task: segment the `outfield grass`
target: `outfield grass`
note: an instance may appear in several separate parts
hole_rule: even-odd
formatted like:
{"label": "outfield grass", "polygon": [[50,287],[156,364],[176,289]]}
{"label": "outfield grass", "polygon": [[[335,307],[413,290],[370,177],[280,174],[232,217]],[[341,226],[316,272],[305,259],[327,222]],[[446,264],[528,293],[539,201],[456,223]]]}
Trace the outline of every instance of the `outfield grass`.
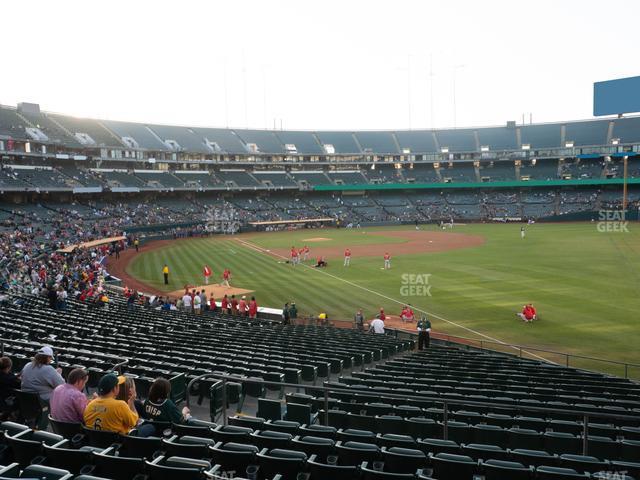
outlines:
{"label": "outfield grass", "polygon": [[[480,338],[480,334],[503,341],[640,364],[640,332],[638,316],[640,301],[640,231],[631,224],[629,233],[598,233],[595,224],[537,224],[528,227],[526,240],[519,239],[520,224],[456,226],[455,232],[484,235],[487,243],[479,247],[429,254],[401,255],[402,238],[364,235],[358,230],[322,230],[257,234],[248,240],[265,249],[288,248],[293,244],[301,246],[308,237],[328,237],[332,241],[309,245],[357,245],[365,242],[394,243],[392,270],[383,271],[380,257],[354,258],[350,268],[342,268],[342,258],[329,259],[330,267],[321,272],[308,268],[293,268],[268,255],[246,247],[232,239],[208,238],[177,242],[162,249],[140,253],[129,266],[128,273],[153,286],[163,290],[161,268],[166,261],[172,268],[172,284],[167,291],[176,290],[186,283],[200,284],[203,263],[211,264],[217,276],[224,267],[232,268],[234,285],[254,290],[259,304],[279,307],[286,301],[295,301],[302,314],[327,311],[332,318],[350,318],[359,306],[371,317],[381,305],[388,312],[397,314],[404,301],[430,313],[435,330],[467,337]],[[431,296],[401,296],[402,274],[430,274]],[[540,315],[540,322],[525,325],[514,316],[528,300],[534,303]],[[623,373],[589,362],[571,362],[576,365]],[[631,375],[640,377],[640,371],[629,371]],[[387,231],[410,227],[393,227]]]}

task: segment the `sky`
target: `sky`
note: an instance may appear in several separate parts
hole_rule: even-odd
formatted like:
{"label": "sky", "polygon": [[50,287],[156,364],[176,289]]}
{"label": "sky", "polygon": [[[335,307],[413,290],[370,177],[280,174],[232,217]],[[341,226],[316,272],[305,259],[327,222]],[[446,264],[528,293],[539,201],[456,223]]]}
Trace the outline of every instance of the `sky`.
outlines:
{"label": "sky", "polygon": [[517,0],[511,1],[475,0],[369,1],[351,0],[294,1],[116,0],[3,0],[1,7],[0,45],[4,54],[0,75],[0,104],[39,103],[42,110],[95,118],[197,126],[303,129],[307,130],[410,129],[503,125],[507,120],[542,122],[592,118],[592,82],[640,74],[637,33],[624,25],[624,19],[640,18],[640,3],[636,0]]}

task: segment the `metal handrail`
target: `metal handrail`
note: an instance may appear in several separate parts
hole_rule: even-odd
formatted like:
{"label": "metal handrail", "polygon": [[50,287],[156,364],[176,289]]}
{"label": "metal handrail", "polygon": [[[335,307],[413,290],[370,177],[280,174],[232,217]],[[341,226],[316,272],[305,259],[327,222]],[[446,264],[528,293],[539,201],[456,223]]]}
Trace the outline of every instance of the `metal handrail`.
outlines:
{"label": "metal handrail", "polygon": [[[223,409],[222,407],[223,425],[228,425],[226,394],[226,385],[227,381],[242,383],[248,382],[268,386],[277,386],[281,388],[309,389],[322,390],[324,394],[325,425],[328,425],[328,406],[329,392],[368,395],[375,393],[376,397],[383,399],[393,399],[430,401],[443,404],[443,439],[448,440],[449,405],[496,407],[494,402],[446,398],[430,396],[406,395],[378,392],[367,390],[330,387],[281,382],[267,381],[253,377],[243,377],[211,372],[194,377],[187,386],[186,406],[190,407],[190,395],[191,387],[195,382],[209,378],[217,379],[222,381]],[[583,455],[588,455],[588,424],[590,418],[605,418],[621,420],[628,420],[636,422],[640,420],[640,416],[602,413],[591,411],[587,412],[574,409],[564,409],[544,407],[538,407],[518,404],[517,408],[526,411],[568,415],[583,418]]]}
{"label": "metal handrail", "polygon": [[[432,340],[437,340],[463,345],[482,350],[490,350],[495,352],[516,355],[516,353],[505,352],[490,348],[486,348],[487,344],[497,345],[504,347],[511,348],[518,351],[518,355],[521,359],[523,355],[532,352],[538,352],[565,357],[565,366],[569,367],[571,358],[600,362],[613,365],[624,366],[624,378],[629,379],[628,372],[629,367],[640,369],[640,364],[611,360],[564,352],[561,352],[523,345],[483,339],[477,339],[452,335],[443,333],[432,332],[431,336]],[[394,332],[396,336],[399,333],[412,336],[417,336],[415,332],[392,328],[385,328],[385,330]],[[547,359],[543,359],[550,363],[556,363]],[[473,344],[465,343],[466,342],[473,342]]]}

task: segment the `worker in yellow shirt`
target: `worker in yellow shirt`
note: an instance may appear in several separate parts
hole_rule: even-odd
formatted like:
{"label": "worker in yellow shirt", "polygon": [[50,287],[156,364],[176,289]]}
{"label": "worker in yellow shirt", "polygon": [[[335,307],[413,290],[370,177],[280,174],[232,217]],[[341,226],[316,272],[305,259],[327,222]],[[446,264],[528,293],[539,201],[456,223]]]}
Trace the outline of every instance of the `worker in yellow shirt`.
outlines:
{"label": "worker in yellow shirt", "polygon": [[129,397],[126,402],[116,398],[120,390],[120,385],[124,384],[127,379],[123,376],[117,376],[114,374],[107,374],[100,379],[98,386],[98,397],[90,402],[87,406],[84,412],[84,422],[87,427],[97,430],[116,432],[125,435],[133,428],[137,425],[139,418],[134,405],[135,395],[135,389],[131,389]]}
{"label": "worker in yellow shirt", "polygon": [[164,284],[167,285],[168,285],[169,281],[169,267],[165,264],[162,270],[164,278]]}

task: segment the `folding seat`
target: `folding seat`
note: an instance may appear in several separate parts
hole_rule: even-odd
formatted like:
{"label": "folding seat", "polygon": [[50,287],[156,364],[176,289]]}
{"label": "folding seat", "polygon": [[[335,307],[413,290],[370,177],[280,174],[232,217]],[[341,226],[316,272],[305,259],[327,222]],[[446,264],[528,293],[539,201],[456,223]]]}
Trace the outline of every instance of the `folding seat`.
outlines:
{"label": "folding seat", "polygon": [[277,448],[284,449],[288,448],[293,436],[288,433],[265,430],[263,431],[257,431],[251,434],[249,441],[250,443],[255,445],[259,448],[275,449]]}
{"label": "folding seat", "polygon": [[320,462],[316,455],[311,455],[307,461],[307,465],[310,475],[310,480],[325,480],[329,479],[334,480],[353,480],[358,478],[359,466],[353,465],[339,465]]}
{"label": "folding seat", "polygon": [[249,435],[254,431],[250,428],[227,425],[228,426],[220,425],[214,429],[213,428],[212,437],[217,442],[237,442],[241,443],[249,441]]}
{"label": "folding seat", "polygon": [[296,384],[302,384],[302,370],[299,368],[294,368],[286,367],[283,368],[284,380],[285,383]]}
{"label": "folding seat", "polygon": [[[447,429],[448,435],[447,439],[454,441],[458,443],[468,443],[472,441],[472,437],[471,432],[469,425],[463,422],[453,421],[449,421],[447,424]],[[442,426],[444,432],[444,423]]]}
{"label": "folding seat", "polygon": [[135,457],[125,457],[117,455],[117,451],[114,446],[101,451],[96,451],[92,452],[92,463],[95,467],[90,473],[93,475],[104,476],[114,480],[129,480],[137,474],[143,473],[145,466],[143,458]]}
{"label": "folding seat", "polygon": [[525,465],[539,466],[550,465],[556,465],[558,462],[558,455],[553,455],[545,451],[537,450],[519,449],[515,449],[510,451],[512,459]]}
{"label": "folding seat", "polygon": [[541,466],[536,469],[536,478],[539,480],[569,480],[579,478],[588,479],[592,477],[587,473],[579,473],[572,469],[549,466]]}
{"label": "folding seat", "polygon": [[509,447],[513,449],[519,448],[535,450],[543,448],[543,438],[542,434],[534,430],[516,428],[507,429],[507,443]]}
{"label": "folding seat", "polygon": [[[233,416],[228,418],[228,424],[233,426],[237,426],[250,428],[254,430],[258,430],[262,429],[265,423],[265,419],[260,417],[240,416]],[[215,423],[213,428],[215,428]]]}
{"label": "folding seat", "polygon": [[431,462],[433,467],[433,476],[439,480],[471,480],[478,470],[478,464],[474,460],[467,456],[444,453],[438,453],[431,458]]}
{"label": "folding seat", "polygon": [[44,444],[43,447],[47,465],[57,468],[68,470],[72,473],[77,474],[87,465],[91,465],[93,460],[92,451],[102,451],[102,449],[86,446],[75,448],[69,440],[64,440],[53,445]]}
{"label": "folding seat", "polygon": [[35,478],[43,480],[70,480],[74,478],[73,474],[66,470],[56,468],[38,464],[36,465],[30,465],[25,468],[21,474],[21,478],[29,479],[30,478]]}
{"label": "folding seat", "polygon": [[461,453],[470,457],[476,460],[510,460],[510,453],[497,445],[473,443],[471,444],[461,446]]}
{"label": "folding seat", "polygon": [[339,429],[337,432],[337,440],[344,442],[351,441],[369,443],[375,443],[376,439],[376,435],[371,431],[367,430],[351,429]]}
{"label": "folding seat", "polygon": [[376,444],[381,447],[385,447],[389,448],[391,447],[410,448],[418,448],[415,440],[412,436],[388,433],[386,434],[378,434],[376,437]]}
{"label": "folding seat", "polygon": [[606,469],[609,463],[604,462],[593,456],[588,456],[569,454],[562,454],[560,457],[560,466],[564,468],[571,468],[577,471],[594,473]]}
{"label": "folding seat", "polygon": [[286,406],[285,420],[298,422],[301,424],[312,424],[316,421],[317,414],[312,414],[310,405],[301,404],[295,403],[288,403]]}
{"label": "folding seat", "polygon": [[364,480],[415,480],[415,473],[400,473],[384,471],[378,468],[375,461],[372,466],[367,462],[363,462],[360,467],[361,477]]}
{"label": "folding seat", "polygon": [[300,393],[296,392],[294,393],[287,393],[285,397],[286,404],[293,403],[306,405],[313,406],[314,404],[314,397],[305,393]]}
{"label": "folding seat", "polygon": [[118,454],[124,456],[151,459],[155,453],[161,450],[162,444],[160,437],[141,437],[130,434],[121,436],[120,439],[121,446],[118,450]]}
{"label": "folding seat", "polygon": [[177,479],[184,480],[201,480],[203,476],[203,471],[212,469],[210,463],[206,461],[189,458],[177,457],[170,457],[160,456],[151,461],[145,461],[145,470],[150,480],[173,480]]}
{"label": "folding seat", "polygon": [[326,461],[327,456],[335,454],[335,443],[332,439],[312,436],[295,436],[291,442],[291,449],[303,452],[310,456],[314,455],[321,460]]}
{"label": "folding seat", "polygon": [[640,440],[640,427],[626,426],[622,426],[620,429],[620,434],[627,440]]}
{"label": "folding seat", "polygon": [[264,430],[276,431],[280,432],[289,433],[292,435],[297,435],[300,428],[300,423],[291,421],[283,420],[277,420],[273,421],[269,420],[263,424],[261,429]]}
{"label": "folding seat", "polygon": [[172,433],[179,436],[194,436],[211,438],[211,430],[217,426],[217,424],[212,422],[202,422],[205,423],[201,425],[193,424],[172,424],[171,429]]}
{"label": "folding seat", "polygon": [[581,439],[569,433],[559,432],[547,432],[543,434],[543,449],[549,452],[560,454],[560,453],[577,454],[582,453],[583,448]]}
{"label": "folding seat", "polygon": [[221,465],[225,471],[234,471],[243,476],[248,466],[257,464],[256,456],[260,449],[254,445],[250,445],[231,442],[225,443],[219,442],[209,448],[209,454],[215,464]]}
{"label": "folding seat", "polygon": [[22,468],[32,463],[35,458],[44,455],[43,444],[54,445],[64,440],[62,436],[44,431],[36,431],[28,429],[10,436],[5,430],[5,439],[13,455],[13,459],[20,464]]}
{"label": "folding seat", "polygon": [[297,430],[301,436],[310,436],[327,438],[335,441],[337,438],[337,430],[335,427],[323,425],[303,425]]}
{"label": "folding seat", "polygon": [[621,450],[619,458],[624,461],[640,461],[640,440],[625,440],[620,441]]}
{"label": "folding seat", "polygon": [[461,409],[451,413],[451,418],[458,422],[462,422],[466,423],[470,425],[475,425],[479,424],[483,422],[483,416],[479,413],[475,411],[470,411]]}
{"label": "folding seat", "polygon": [[[281,384],[284,383],[284,374],[279,372],[265,372],[262,376],[263,379],[268,382],[273,382]],[[266,391],[275,391],[279,392],[278,398],[282,399],[284,396],[284,385],[277,385],[265,384]]]}
{"label": "folding seat", "polygon": [[455,442],[450,440],[434,439],[429,438],[427,439],[422,439],[417,442],[418,449],[422,450],[426,454],[449,453],[456,454],[460,454],[460,446]]}
{"label": "folding seat", "polygon": [[374,402],[372,403],[366,403],[365,406],[366,414],[370,416],[374,416],[393,415],[395,410],[392,404],[386,403],[382,403]]}
{"label": "folding seat", "polygon": [[529,480],[533,478],[533,467],[524,466],[522,463],[494,459],[490,459],[481,463],[481,468],[483,471],[485,480],[502,480],[506,479],[513,480]]}
{"label": "folding seat", "polygon": [[[341,410],[332,409],[327,412],[323,410],[319,410],[319,421],[324,425],[328,425],[337,428],[347,428],[347,411]],[[327,417],[327,421],[325,421],[325,416]]]}
{"label": "folding seat", "polygon": [[416,417],[418,418],[422,418],[423,411],[419,406],[413,405],[396,405],[393,410],[393,414],[406,418]]}
{"label": "folding seat", "polygon": [[48,408],[41,403],[38,393],[26,392],[17,388],[14,391],[19,411],[21,417],[27,425],[34,427],[36,426],[39,420],[42,415],[48,415]]}
{"label": "folding seat", "polygon": [[83,426],[83,433],[85,436],[89,445],[102,448],[107,448],[115,444],[119,443],[120,439],[120,435],[118,433],[87,428],[86,426]]}
{"label": "folding seat", "polygon": [[75,436],[82,433],[82,424],[80,423],[67,422],[56,420],[49,415],[48,418],[53,431],[55,433],[62,436],[66,439],[71,439]]}
{"label": "folding seat", "polygon": [[588,423],[588,434],[591,435],[606,437],[616,440],[621,434],[621,431],[612,424],[592,423]]}
{"label": "folding seat", "polygon": [[640,461],[637,460],[632,462],[626,461],[610,461],[610,470],[620,473],[620,472],[624,472],[633,478],[637,479],[640,478]]}
{"label": "folding seat", "polygon": [[278,400],[271,400],[264,398],[258,398],[258,408],[256,416],[268,420],[282,420],[282,403]]}
{"label": "folding seat", "polygon": [[374,430],[380,433],[408,434],[408,426],[406,421],[402,417],[394,415],[382,415],[375,417],[375,425]]}
{"label": "folding seat", "polygon": [[16,435],[16,434],[26,430],[30,430],[30,428],[26,425],[14,422],[7,421],[0,423],[0,432],[4,432],[10,435]]}
{"label": "folding seat", "polygon": [[384,447],[381,450],[382,460],[384,461],[385,471],[389,472],[406,473],[414,473],[419,469],[427,467],[428,461],[427,456],[420,450],[410,448],[392,447],[388,448]]}
{"label": "folding seat", "polygon": [[507,431],[500,427],[495,425],[485,425],[479,424],[471,427],[471,432],[475,443],[488,444],[496,445],[502,447],[506,447],[507,443]]}
{"label": "folding seat", "polygon": [[378,446],[374,444],[351,441],[344,442],[338,441],[335,446],[339,465],[359,465],[365,461],[377,461],[380,456],[380,450]]}
{"label": "folding seat", "polygon": [[519,416],[514,418],[514,424],[523,429],[530,429],[539,432],[545,432],[547,428],[548,423],[545,419],[538,417],[523,416]]}
{"label": "folding seat", "polygon": [[436,438],[441,437],[441,426],[433,419],[422,417],[413,417],[406,420],[407,430],[408,434],[415,438]]}
{"label": "folding seat", "polygon": [[617,459],[619,455],[619,450],[620,446],[619,443],[607,437],[595,436],[588,435],[588,454],[596,457],[600,459]]}
{"label": "folding seat", "polygon": [[269,450],[265,448],[257,454],[257,459],[260,470],[260,474],[262,478],[271,478],[277,474],[282,475],[282,480],[295,480],[297,476],[304,468],[307,458],[305,453],[296,451],[280,449],[275,449]]}
{"label": "folding seat", "polygon": [[583,432],[583,423],[575,421],[563,420],[551,420],[548,426],[555,432],[559,432],[570,433],[574,435],[581,435]]}

